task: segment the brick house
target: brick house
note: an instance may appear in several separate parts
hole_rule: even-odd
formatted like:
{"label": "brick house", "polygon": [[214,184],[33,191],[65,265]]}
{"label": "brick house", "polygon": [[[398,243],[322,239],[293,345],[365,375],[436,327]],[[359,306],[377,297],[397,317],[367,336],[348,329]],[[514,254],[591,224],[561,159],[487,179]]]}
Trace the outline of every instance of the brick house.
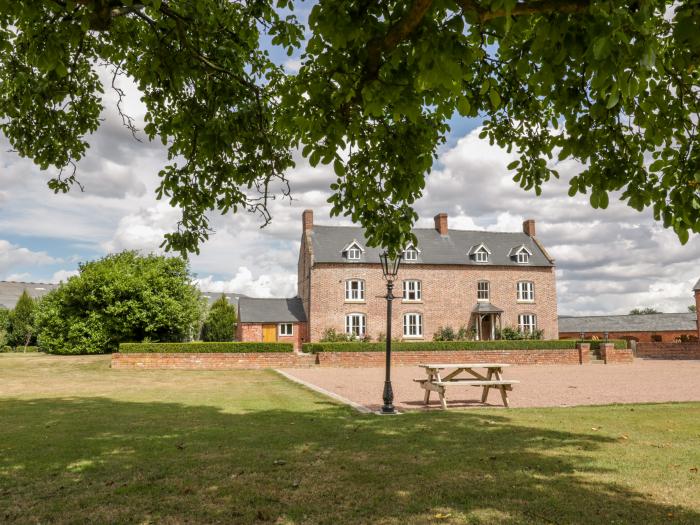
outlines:
{"label": "brick house", "polygon": [[[543,330],[544,339],[558,338],[557,307],[554,262],[535,236],[535,221],[524,221],[522,233],[449,230],[447,213],[436,215],[434,228],[414,230],[418,243],[406,248],[396,284],[393,316],[394,336],[407,340],[431,340],[439,327],[468,327],[477,339],[494,339],[501,327],[519,328],[524,331]],[[298,264],[298,292],[306,319],[307,340],[318,341],[329,328],[361,336],[366,335],[375,340],[386,331],[386,287],[379,260],[380,250],[367,246],[361,227],[314,226],[312,210],[305,210],[302,216],[303,229]]]}

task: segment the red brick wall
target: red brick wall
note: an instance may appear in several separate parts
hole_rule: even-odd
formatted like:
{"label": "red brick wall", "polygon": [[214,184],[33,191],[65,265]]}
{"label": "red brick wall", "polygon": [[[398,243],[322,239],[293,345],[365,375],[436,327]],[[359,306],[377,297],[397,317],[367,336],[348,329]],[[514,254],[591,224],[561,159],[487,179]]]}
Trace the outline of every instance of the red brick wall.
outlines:
{"label": "red brick wall", "polygon": [[113,353],[111,359],[111,367],[121,369],[182,369],[191,370],[195,369],[206,370],[255,369],[297,367],[309,367],[315,364],[316,358],[312,355],[302,355],[295,353],[174,353],[170,354],[150,353],[141,354]]}
{"label": "red brick wall", "polygon": [[[491,267],[446,265],[442,266],[404,263],[401,267],[394,294],[400,297],[394,303],[392,320],[395,336],[402,336],[403,314],[416,312],[423,314],[423,340],[431,340],[439,326],[451,326],[456,329],[470,322],[471,312],[477,301],[477,282],[482,279],[490,281],[490,302],[503,310],[502,325],[516,327],[519,313],[533,313],[537,315],[538,328],[544,329],[544,338],[549,339],[558,339],[557,305],[554,268],[544,267]],[[309,308],[308,312],[310,341],[318,341],[326,328],[334,328],[341,332],[345,332],[345,315],[349,313],[362,313],[366,315],[367,332],[375,341],[379,334],[386,331],[386,303],[384,298],[386,287],[379,264],[324,264],[315,264],[310,273]],[[365,302],[345,302],[345,284],[346,279],[363,279],[365,283]],[[419,279],[422,284],[422,301],[417,303],[402,302],[402,280]],[[535,288],[535,301],[531,303],[517,302],[516,283],[523,280],[533,281]]]}
{"label": "red brick wall", "polygon": [[[538,364],[568,364],[575,365],[579,364],[579,351],[575,349],[563,349],[561,350],[517,350],[461,351],[432,351],[422,352],[404,351],[392,353],[392,365],[417,365],[423,363],[475,363],[482,362],[527,365]],[[382,367],[385,363],[385,354],[381,352],[329,352],[318,354],[318,365],[328,367]]]}
{"label": "red brick wall", "polygon": [[641,358],[658,359],[700,359],[700,343],[697,342],[693,343],[637,343],[636,355]]}
{"label": "red brick wall", "polygon": [[613,343],[600,343],[600,353],[601,357],[606,364],[625,363],[629,363],[633,362],[633,355],[631,349],[615,349]]}
{"label": "red brick wall", "polygon": [[697,335],[700,341],[700,290],[696,290],[695,293],[696,310],[697,320],[697,326],[698,330]]}
{"label": "red brick wall", "polygon": [[[263,342],[263,323],[238,323],[237,332],[237,340],[244,342]],[[300,351],[302,342],[305,342],[306,332],[306,323],[293,323],[293,336],[280,336],[278,330],[278,323],[268,323],[275,325],[277,336],[277,342],[286,343],[293,343],[295,351]]]}
{"label": "red brick wall", "polygon": [[[662,342],[673,342],[678,339],[683,335],[689,337],[697,337],[696,331],[689,330],[687,331],[674,331],[652,332],[635,332],[631,331],[625,332],[608,332],[608,339],[616,339],[635,340],[641,342],[652,342],[652,336],[656,335],[660,337]],[[559,339],[579,339],[581,333],[565,332],[559,332]],[[585,339],[590,339],[594,337],[603,340],[606,335],[602,332],[585,332]]]}

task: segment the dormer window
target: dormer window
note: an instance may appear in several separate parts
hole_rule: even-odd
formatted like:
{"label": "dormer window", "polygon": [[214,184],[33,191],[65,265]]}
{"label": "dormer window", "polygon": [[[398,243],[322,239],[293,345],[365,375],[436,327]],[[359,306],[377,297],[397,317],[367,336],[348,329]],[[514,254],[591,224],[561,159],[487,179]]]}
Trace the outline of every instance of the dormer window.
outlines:
{"label": "dormer window", "polygon": [[523,245],[515,248],[511,250],[510,256],[515,259],[518,264],[528,264],[530,257],[533,254]]}
{"label": "dormer window", "polygon": [[474,246],[470,249],[469,254],[472,260],[477,263],[488,263],[490,256],[491,252],[487,246],[484,243]]}
{"label": "dormer window", "polygon": [[418,260],[418,255],[420,251],[411,244],[404,250],[403,255],[403,261],[414,262]]}
{"label": "dormer window", "polygon": [[356,261],[361,260],[364,250],[356,240],[353,240],[350,244],[345,247],[342,252],[348,260]]}

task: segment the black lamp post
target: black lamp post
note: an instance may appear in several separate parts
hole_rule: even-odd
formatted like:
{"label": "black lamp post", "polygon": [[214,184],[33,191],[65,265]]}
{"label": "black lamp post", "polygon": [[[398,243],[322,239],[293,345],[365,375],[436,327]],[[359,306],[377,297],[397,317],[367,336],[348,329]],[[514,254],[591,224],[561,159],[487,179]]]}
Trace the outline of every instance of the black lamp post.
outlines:
{"label": "black lamp post", "polygon": [[381,409],[381,414],[397,414],[393,405],[393,392],[390,375],[391,369],[391,351],[392,329],[392,304],[394,297],[393,293],[394,281],[397,276],[402,256],[399,254],[396,258],[391,258],[387,252],[383,252],[380,257],[384,279],[387,281],[387,293],[386,297],[387,303],[387,322],[386,345],[386,357],[385,380],[383,394],[383,399],[384,403]]}

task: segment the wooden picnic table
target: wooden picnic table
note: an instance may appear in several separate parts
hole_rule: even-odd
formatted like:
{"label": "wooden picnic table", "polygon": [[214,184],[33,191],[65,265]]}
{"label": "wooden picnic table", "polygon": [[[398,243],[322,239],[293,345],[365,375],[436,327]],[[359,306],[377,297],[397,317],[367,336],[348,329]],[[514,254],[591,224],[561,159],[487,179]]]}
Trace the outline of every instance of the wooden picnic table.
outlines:
{"label": "wooden picnic table", "polygon": [[[483,388],[481,399],[482,404],[486,402],[490,388],[499,389],[505,407],[509,406],[508,402],[507,391],[512,390],[512,385],[520,382],[516,380],[505,380],[502,376],[502,369],[511,365],[499,363],[469,363],[465,364],[419,364],[427,373],[427,379],[414,379],[425,391],[424,403],[428,405],[431,391],[437,392],[443,409],[447,409],[446,390],[448,386],[474,386]],[[486,375],[475,370],[476,369],[486,369]],[[442,371],[448,371],[444,377]]]}

